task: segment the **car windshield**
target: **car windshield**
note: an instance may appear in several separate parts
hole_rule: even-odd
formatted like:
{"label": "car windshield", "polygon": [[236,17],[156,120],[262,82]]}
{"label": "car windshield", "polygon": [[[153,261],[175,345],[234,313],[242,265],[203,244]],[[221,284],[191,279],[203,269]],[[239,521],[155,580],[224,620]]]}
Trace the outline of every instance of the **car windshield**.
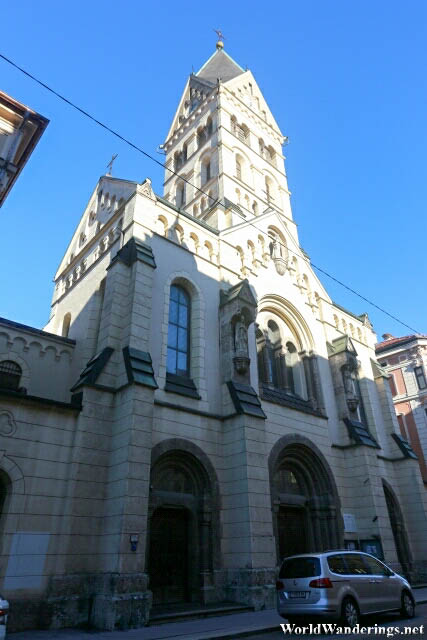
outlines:
{"label": "car windshield", "polygon": [[320,575],[320,560],[315,557],[301,557],[299,558],[294,558],[284,561],[281,567],[279,577],[283,579],[304,578],[315,577]]}

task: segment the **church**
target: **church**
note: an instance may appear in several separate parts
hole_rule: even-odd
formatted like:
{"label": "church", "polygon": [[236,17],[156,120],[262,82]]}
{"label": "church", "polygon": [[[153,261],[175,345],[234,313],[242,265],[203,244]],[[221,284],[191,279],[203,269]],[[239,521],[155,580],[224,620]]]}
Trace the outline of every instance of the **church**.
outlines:
{"label": "church", "polygon": [[149,178],[140,184],[106,174],[98,180],[57,271],[49,321],[43,330],[0,319],[0,400],[1,594],[11,602],[12,629],[85,626],[108,630],[144,626],[156,611],[234,603],[258,609],[274,607],[276,571],[282,557],[296,553],[342,548],[370,551],[413,580],[427,579],[427,494],[414,451],[399,429],[387,374],[375,357],[376,336],[366,313],[358,315],[333,302],[311,266],[308,254],[301,248],[292,212],[282,147],[286,141],[253,75],[228,56],[220,40],[211,58],[188,78],[164,144],[165,174],[163,195],[155,194]]}

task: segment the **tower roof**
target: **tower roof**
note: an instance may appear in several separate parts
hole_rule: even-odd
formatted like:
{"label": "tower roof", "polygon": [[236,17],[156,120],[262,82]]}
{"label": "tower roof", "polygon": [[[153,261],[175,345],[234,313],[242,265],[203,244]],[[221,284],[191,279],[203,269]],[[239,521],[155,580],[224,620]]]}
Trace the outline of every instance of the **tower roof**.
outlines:
{"label": "tower roof", "polygon": [[226,82],[245,72],[245,70],[239,65],[221,48],[217,48],[215,52],[207,61],[195,75],[201,80],[206,81],[215,85],[219,77],[222,82]]}

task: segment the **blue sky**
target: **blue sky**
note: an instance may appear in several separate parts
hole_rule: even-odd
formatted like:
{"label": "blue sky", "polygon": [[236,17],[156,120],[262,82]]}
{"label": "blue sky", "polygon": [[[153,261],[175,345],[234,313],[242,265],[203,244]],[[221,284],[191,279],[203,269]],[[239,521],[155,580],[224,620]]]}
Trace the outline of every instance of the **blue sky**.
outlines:
{"label": "blue sky", "polygon": [[[426,78],[427,4],[422,0],[377,0],[350,2],[341,0],[256,2],[175,3],[168,0],[157,5],[129,0],[119,4],[110,0],[66,3],[48,0],[35,3],[25,0],[2,8],[1,52],[138,145],[157,156],[156,147],[163,142],[189,72],[198,69],[215,49],[214,28],[220,28],[226,36],[226,51],[240,64],[251,69],[290,145],[285,150],[294,217],[299,226],[301,244],[317,264],[420,332],[426,332],[426,214],[427,82]],[[150,175],[156,192],[162,193],[162,169],[125,145],[0,60],[0,88],[50,119],[47,130],[0,212],[1,231],[0,274],[0,316],[40,328],[48,321],[53,277],[92,190],[114,152],[119,154],[113,175],[139,181]],[[321,275],[332,298],[355,313],[367,311],[379,336],[386,331],[400,336],[411,332]]]}

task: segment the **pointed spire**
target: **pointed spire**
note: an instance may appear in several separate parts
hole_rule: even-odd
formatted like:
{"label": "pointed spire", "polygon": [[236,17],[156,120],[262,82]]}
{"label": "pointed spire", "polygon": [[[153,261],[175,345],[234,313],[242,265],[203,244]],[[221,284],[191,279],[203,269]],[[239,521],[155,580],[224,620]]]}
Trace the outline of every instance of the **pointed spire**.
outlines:
{"label": "pointed spire", "polygon": [[[223,50],[224,46],[222,39],[219,39],[216,44],[216,50],[212,56],[207,61],[195,75],[201,80],[203,80],[215,85],[219,79],[223,82],[230,80],[245,72],[245,70],[239,65]],[[222,32],[214,30],[217,32],[219,38],[223,38]]]}

